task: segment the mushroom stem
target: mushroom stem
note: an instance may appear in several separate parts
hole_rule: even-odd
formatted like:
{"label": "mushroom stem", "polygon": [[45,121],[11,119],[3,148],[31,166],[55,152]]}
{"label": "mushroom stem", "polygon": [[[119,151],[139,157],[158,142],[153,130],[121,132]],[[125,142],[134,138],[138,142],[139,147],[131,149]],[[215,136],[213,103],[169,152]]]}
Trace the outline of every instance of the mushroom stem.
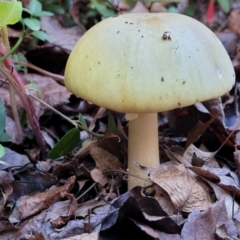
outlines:
{"label": "mushroom stem", "polygon": [[[137,175],[143,178],[147,177],[146,173],[137,168],[137,166],[133,163],[136,162],[143,166],[148,167],[155,168],[159,166],[159,156],[158,133],[158,118],[157,113],[151,113],[147,114],[139,114],[137,118],[133,120],[129,121],[128,147],[128,167],[130,174]],[[128,189],[131,189],[136,186],[144,186],[149,185],[147,182],[137,178],[130,175],[129,176]]]}

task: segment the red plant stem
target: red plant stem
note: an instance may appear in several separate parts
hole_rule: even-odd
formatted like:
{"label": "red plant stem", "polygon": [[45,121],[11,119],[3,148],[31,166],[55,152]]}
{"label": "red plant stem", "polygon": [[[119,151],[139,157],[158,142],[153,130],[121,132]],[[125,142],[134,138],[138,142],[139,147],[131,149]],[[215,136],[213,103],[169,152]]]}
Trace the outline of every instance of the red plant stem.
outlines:
{"label": "red plant stem", "polygon": [[205,22],[208,23],[212,23],[214,19],[215,9],[215,5],[214,7],[215,1],[216,0],[210,0],[209,4],[208,5],[206,14],[206,18]]}
{"label": "red plant stem", "polygon": [[[4,74],[13,86],[19,97],[26,111],[29,123],[35,135],[37,143],[38,143],[43,155],[46,155],[46,145],[44,141],[43,137],[40,131],[40,126],[34,110],[32,102],[20,77],[13,65],[12,61],[13,60],[9,57],[5,59],[3,63],[5,67],[6,67],[8,71],[7,71],[3,69]],[[4,56],[7,52],[5,47],[1,42],[0,44],[0,55]]]}

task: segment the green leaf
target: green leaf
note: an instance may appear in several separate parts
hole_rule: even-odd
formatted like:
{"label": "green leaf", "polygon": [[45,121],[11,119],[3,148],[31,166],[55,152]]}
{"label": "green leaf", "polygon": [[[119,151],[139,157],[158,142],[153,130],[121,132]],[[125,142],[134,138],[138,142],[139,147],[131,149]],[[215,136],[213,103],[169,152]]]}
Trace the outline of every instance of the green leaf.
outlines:
{"label": "green leaf", "polygon": [[167,10],[168,12],[173,13],[179,13],[178,8],[174,6],[170,6]]}
{"label": "green leaf", "polygon": [[195,8],[194,4],[190,4],[190,6],[189,4],[185,11],[185,14],[192,17],[193,16],[195,12]]}
{"label": "green leaf", "polygon": [[25,85],[26,89],[32,90],[36,91],[40,98],[42,98],[42,91],[40,89],[33,80],[34,79],[31,79],[30,84]]}
{"label": "green leaf", "polygon": [[0,135],[4,132],[5,128],[5,121],[6,115],[5,108],[1,99],[0,100]]}
{"label": "green leaf", "polygon": [[36,15],[42,12],[42,4],[37,0],[31,0],[28,6],[29,10],[31,13],[31,15],[36,16],[38,16]]}
{"label": "green leaf", "polygon": [[30,34],[35,37],[36,37],[36,38],[41,40],[44,41],[49,41],[50,42],[49,36],[44,32],[42,31],[35,31]]}
{"label": "green leaf", "polygon": [[5,151],[4,147],[0,144],[0,158],[1,158],[5,155]]}
{"label": "green leaf", "polygon": [[24,18],[23,21],[26,26],[30,29],[34,31],[38,31],[40,29],[41,25],[40,21],[38,19],[32,18]]}
{"label": "green leaf", "polygon": [[7,134],[4,132],[0,135],[0,142],[9,142],[11,139],[11,137]]}
{"label": "green leaf", "polygon": [[87,122],[86,121],[83,117],[81,113],[79,113],[78,117],[78,121],[76,122],[79,122],[81,126],[86,127],[84,128],[88,128]]}
{"label": "green leaf", "polygon": [[78,144],[80,140],[80,133],[78,129],[77,128],[73,128],[63,136],[50,152],[48,156],[49,158],[54,159],[65,155],[74,149]]}
{"label": "green leaf", "polygon": [[57,14],[63,14],[65,13],[65,9],[61,6],[54,4],[49,3],[49,4],[46,5],[45,8],[47,10],[50,12]]}
{"label": "green leaf", "polygon": [[108,113],[108,128],[111,132],[115,132],[117,130],[117,126],[113,116],[112,115],[110,111]]}
{"label": "green leaf", "polygon": [[[20,53],[14,54],[11,56],[13,61],[16,62],[20,62],[27,63],[27,59],[26,58],[23,54],[19,52]],[[25,73],[29,72],[28,71],[28,68],[27,67],[17,63],[14,63],[14,66],[15,68],[18,72],[21,71]]]}
{"label": "green leaf", "polygon": [[0,27],[10,24],[14,24],[20,20],[22,12],[22,3],[16,0],[1,0],[0,3]]}
{"label": "green leaf", "polygon": [[31,11],[29,9],[25,8],[23,8],[23,12],[24,11],[30,14],[31,15],[32,15]]}
{"label": "green leaf", "polygon": [[106,17],[110,17],[114,15],[115,13],[112,9],[107,7],[107,6],[102,3],[100,3],[96,0],[91,0],[92,6],[97,9],[97,10],[102,16]]}
{"label": "green leaf", "polygon": [[40,17],[47,17],[55,15],[51,12],[46,11],[42,11],[42,12],[36,14],[33,16]]}
{"label": "green leaf", "polygon": [[231,9],[231,5],[232,1],[230,0],[217,0],[217,1],[221,8],[225,13],[229,13],[230,9]]}

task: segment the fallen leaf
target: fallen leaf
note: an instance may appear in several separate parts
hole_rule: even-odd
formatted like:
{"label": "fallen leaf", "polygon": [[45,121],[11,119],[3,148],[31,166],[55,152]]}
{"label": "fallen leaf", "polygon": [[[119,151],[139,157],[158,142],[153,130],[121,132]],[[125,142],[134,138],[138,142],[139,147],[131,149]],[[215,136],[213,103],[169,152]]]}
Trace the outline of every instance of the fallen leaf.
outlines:
{"label": "fallen leaf", "polygon": [[5,171],[0,171],[0,186],[1,190],[0,195],[0,213],[1,213],[10,195],[12,194],[13,190],[12,184],[14,180],[12,174]]}
{"label": "fallen leaf", "polygon": [[14,216],[18,216],[20,221],[34,215],[49,207],[50,205],[64,197],[64,194],[72,189],[75,182],[75,177],[70,177],[66,182],[64,186],[56,187],[48,190],[42,193],[36,194],[33,196],[28,196],[26,195],[19,198],[13,211],[12,215]]}
{"label": "fallen leaf", "polygon": [[[122,195],[111,205],[110,212],[108,216],[102,224],[100,235],[101,237],[107,236],[111,239],[131,239],[135,239],[135,236],[141,236],[141,239],[145,239],[147,235],[134,224],[133,221],[143,224],[147,225],[155,231],[160,231],[171,234],[178,234],[180,231],[180,229],[174,221],[168,217],[159,204],[154,198],[148,197],[143,196],[141,192],[142,191],[141,187],[137,187]],[[114,236],[118,236],[117,238]]]}
{"label": "fallen leaf", "polygon": [[5,148],[5,155],[0,159],[6,164],[0,164],[0,170],[2,170],[10,168],[19,168],[24,166],[30,163],[30,162],[27,156],[22,154],[20,154],[6,147]]}
{"label": "fallen leaf", "polygon": [[90,149],[90,154],[94,160],[96,164],[97,168],[98,168],[103,172],[111,170],[119,170],[123,168],[123,167],[118,158],[104,149],[99,147],[94,147]]}
{"label": "fallen leaf", "polygon": [[95,199],[91,200],[90,200],[78,205],[78,207],[75,213],[76,218],[77,217],[80,217],[84,218],[89,214],[89,210],[91,212],[93,212],[94,209],[101,207],[104,205],[106,205],[106,202],[102,200],[99,201]]}
{"label": "fallen leaf", "polygon": [[[194,240],[199,239],[210,239],[208,240],[214,239],[215,234],[218,226],[225,225],[228,231],[229,237],[237,237],[237,230],[235,226],[234,225],[233,221],[228,219],[227,212],[225,207],[224,200],[222,199],[214,204],[210,207],[204,211],[202,212],[196,209],[189,215],[188,220],[184,225],[182,231],[181,235],[182,239]],[[231,230],[234,229],[233,231]]]}
{"label": "fallen leaf", "polygon": [[152,196],[153,198],[157,200],[163,210],[170,216],[174,215],[175,212],[177,212],[177,210],[168,194],[167,193],[167,192],[157,185],[154,185],[154,196]]}
{"label": "fallen leaf", "polygon": [[69,52],[71,52],[73,48],[79,39],[85,32],[85,28],[81,25],[75,26],[70,28],[66,28],[61,25],[59,19],[59,18],[56,14],[55,16],[49,17],[42,17],[41,20],[41,26],[42,30],[46,32],[48,34],[51,43],[61,47]]}
{"label": "fallen leaf", "polygon": [[192,130],[188,132],[187,137],[187,141],[185,147],[186,150],[192,143],[197,142],[199,138],[202,134],[207,128],[214,120],[216,117],[217,116],[212,116],[207,122],[203,122],[199,120],[198,123],[194,126]]}
{"label": "fallen leaf", "polygon": [[232,196],[231,196],[224,190],[220,187],[214,183],[210,182],[211,181],[206,180],[208,183],[212,188],[214,192],[216,197],[218,200],[222,200],[224,201],[227,213],[229,219],[231,219],[235,218],[240,219],[240,209],[238,203],[235,201],[234,200]]}
{"label": "fallen leaf", "polygon": [[93,180],[98,183],[102,186],[105,186],[108,182],[108,181],[107,177],[103,175],[101,170],[96,168],[94,169],[93,169],[90,173]]}
{"label": "fallen leaf", "polygon": [[86,233],[79,235],[75,235],[77,236],[61,239],[64,240],[96,240],[100,239],[97,237],[99,237],[99,233],[95,232],[91,233]]}
{"label": "fallen leaf", "polygon": [[1,237],[4,232],[16,231],[18,229],[8,221],[4,220],[0,220],[0,229]]}
{"label": "fallen leaf", "polygon": [[240,11],[239,9],[235,9],[233,10],[232,10],[228,19],[228,28],[233,32],[239,35],[240,35],[239,21],[240,19]]}
{"label": "fallen leaf", "polygon": [[134,7],[131,11],[131,13],[148,13],[149,11],[145,5],[140,1],[137,1]]}
{"label": "fallen leaf", "polygon": [[194,209],[204,210],[209,207],[212,203],[210,195],[198,180],[191,177],[184,166],[183,164],[179,165],[161,164],[159,168],[152,171],[150,178],[154,183],[158,185],[166,191],[171,199],[176,208],[182,211],[186,212],[190,212]]}
{"label": "fallen leaf", "polygon": [[67,197],[69,199],[65,201],[59,201],[52,204],[49,208],[47,212],[46,221],[50,220],[52,228],[60,228],[64,226],[75,214],[77,207],[77,201],[73,195],[71,194],[65,193],[63,197]]}
{"label": "fallen leaf", "polygon": [[238,41],[238,37],[237,34],[234,33],[230,31],[227,31],[223,32],[215,32],[215,33],[224,46],[228,53],[230,55],[234,54],[236,50],[236,45]]}
{"label": "fallen leaf", "polygon": [[[42,213],[22,223],[18,228],[17,232],[12,235],[8,240],[25,239],[31,239],[44,240],[49,239],[47,235],[48,234],[45,234],[43,229],[42,226],[44,224],[46,213],[46,211],[43,211]],[[34,237],[34,238],[31,237],[35,236]]]}
{"label": "fallen leaf", "polygon": [[233,154],[234,154],[234,161],[237,168],[237,173],[240,180],[240,150],[236,149],[235,150]]}
{"label": "fallen leaf", "polygon": [[195,145],[192,144],[184,151],[183,158],[189,160],[187,161],[192,162],[192,158],[193,158],[195,153],[196,157],[201,158],[202,161],[204,162],[208,162],[214,159],[214,158],[216,154],[216,152],[209,152],[203,151],[195,146]]}

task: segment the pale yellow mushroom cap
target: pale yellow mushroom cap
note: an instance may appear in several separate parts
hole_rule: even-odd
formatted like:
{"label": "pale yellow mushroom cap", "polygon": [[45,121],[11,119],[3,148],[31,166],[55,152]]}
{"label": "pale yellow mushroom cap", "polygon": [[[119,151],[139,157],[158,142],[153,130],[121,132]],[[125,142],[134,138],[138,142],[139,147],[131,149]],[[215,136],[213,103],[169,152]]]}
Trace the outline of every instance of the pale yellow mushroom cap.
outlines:
{"label": "pale yellow mushroom cap", "polygon": [[78,42],[70,55],[65,72],[65,82],[67,89],[76,95],[99,106],[122,112],[146,113],[163,111],[186,106],[223,95],[231,89],[235,80],[235,73],[230,59],[225,49],[214,33],[201,23],[189,17],[180,14],[164,13],[157,14],[149,13],[127,14],[109,18],[99,23],[89,30]]}

